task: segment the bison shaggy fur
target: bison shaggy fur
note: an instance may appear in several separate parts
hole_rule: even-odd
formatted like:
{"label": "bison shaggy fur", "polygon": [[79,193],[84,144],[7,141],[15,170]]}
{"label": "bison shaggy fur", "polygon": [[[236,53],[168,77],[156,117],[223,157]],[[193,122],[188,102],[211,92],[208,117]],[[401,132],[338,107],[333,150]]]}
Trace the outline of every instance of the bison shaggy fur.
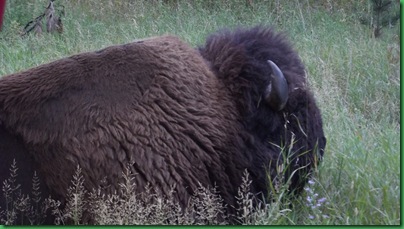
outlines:
{"label": "bison shaggy fur", "polygon": [[[266,27],[256,27],[251,29],[223,30],[209,36],[205,44],[196,49],[174,36],[155,37],[126,44],[108,47],[99,51],[78,54],[0,78],[0,157],[2,164],[0,179],[5,181],[10,163],[15,158],[26,183],[30,184],[33,171],[37,171],[44,184],[44,192],[62,200],[66,199],[66,191],[77,166],[81,167],[87,191],[99,187],[102,180],[108,184],[104,189],[108,193],[115,191],[128,164],[139,192],[144,191],[146,184],[150,184],[157,193],[169,195],[171,189],[175,190],[174,197],[182,206],[186,206],[191,196],[200,184],[206,187],[216,186],[229,209],[236,204],[235,198],[244,170],[248,171],[252,180],[251,191],[268,198],[269,184],[278,174],[279,165],[286,157],[290,163],[286,170],[285,176],[291,176],[290,191],[299,193],[308,179],[307,175],[322,157],[326,142],[323,131],[321,115],[314,98],[307,85],[303,64],[285,37]],[[262,99],[266,89],[271,83],[271,68],[268,59],[277,64],[287,81],[289,98],[284,108],[278,112]]]}

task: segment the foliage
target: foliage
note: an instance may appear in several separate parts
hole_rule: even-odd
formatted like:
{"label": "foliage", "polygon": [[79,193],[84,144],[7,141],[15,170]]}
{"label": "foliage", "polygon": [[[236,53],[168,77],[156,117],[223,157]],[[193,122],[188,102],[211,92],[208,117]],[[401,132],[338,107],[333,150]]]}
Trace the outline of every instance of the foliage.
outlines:
{"label": "foliage", "polygon": [[373,35],[376,37],[380,37],[382,28],[389,26],[390,27],[394,26],[398,22],[400,18],[400,7],[398,1],[388,0],[371,0],[372,6],[372,10],[370,15],[360,17],[361,23],[370,25],[373,29]]}

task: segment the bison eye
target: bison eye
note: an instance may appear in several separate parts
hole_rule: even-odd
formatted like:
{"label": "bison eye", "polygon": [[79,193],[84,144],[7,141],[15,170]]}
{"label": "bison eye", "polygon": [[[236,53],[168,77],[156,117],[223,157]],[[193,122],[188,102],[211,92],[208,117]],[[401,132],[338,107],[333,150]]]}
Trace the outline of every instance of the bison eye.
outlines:
{"label": "bison eye", "polygon": [[266,89],[264,94],[265,98],[265,100],[270,106],[270,107],[276,111],[279,111],[283,109],[286,104],[288,100],[288,85],[286,80],[282,72],[276,64],[270,60],[267,61],[270,65],[272,70],[271,75],[271,83],[269,83]]}

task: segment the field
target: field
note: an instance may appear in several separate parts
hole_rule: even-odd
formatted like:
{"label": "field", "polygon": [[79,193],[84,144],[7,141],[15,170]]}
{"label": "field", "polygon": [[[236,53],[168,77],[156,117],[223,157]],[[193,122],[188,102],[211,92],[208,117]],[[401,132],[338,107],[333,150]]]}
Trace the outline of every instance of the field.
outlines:
{"label": "field", "polygon": [[221,0],[196,0],[192,1],[178,0],[123,1],[91,0],[56,0],[56,4],[63,4],[65,13],[63,20],[64,32],[60,34],[31,35],[21,38],[20,33],[25,24],[41,14],[47,5],[47,0],[8,0],[5,14],[3,30],[0,34],[0,76],[16,72],[80,52],[97,50],[110,45],[130,42],[136,39],[166,34],[175,34],[194,46],[202,44],[207,35],[221,28],[234,28],[238,26],[271,25],[278,31],[286,32],[306,66],[308,80],[322,112],[327,144],[324,160],[309,185],[305,195],[293,202],[293,208],[280,203],[274,203],[271,208],[250,223],[262,224],[361,225],[397,225],[401,223],[400,177],[400,25],[383,28],[381,37],[375,38],[369,25],[362,25],[357,18],[361,15],[371,15],[369,1],[310,1]]}

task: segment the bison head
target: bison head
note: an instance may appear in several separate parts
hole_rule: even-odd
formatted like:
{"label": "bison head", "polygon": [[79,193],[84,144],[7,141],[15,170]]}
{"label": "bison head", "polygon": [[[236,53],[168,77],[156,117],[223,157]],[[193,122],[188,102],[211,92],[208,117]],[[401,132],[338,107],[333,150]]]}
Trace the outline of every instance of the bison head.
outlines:
{"label": "bison head", "polygon": [[286,181],[290,182],[290,191],[296,193],[301,192],[313,167],[315,167],[323,155],[326,143],[322,127],[322,119],[314,98],[307,85],[304,67],[297,53],[293,49],[284,34],[276,33],[271,29],[258,26],[251,29],[238,29],[234,31],[225,30],[209,36],[205,45],[199,48],[200,53],[208,62],[212,70],[231,93],[234,100],[240,116],[240,120],[243,124],[245,137],[244,145],[251,156],[250,167],[257,190],[266,194],[268,193],[269,182],[273,182],[278,176],[280,165],[288,164],[283,174]]}

